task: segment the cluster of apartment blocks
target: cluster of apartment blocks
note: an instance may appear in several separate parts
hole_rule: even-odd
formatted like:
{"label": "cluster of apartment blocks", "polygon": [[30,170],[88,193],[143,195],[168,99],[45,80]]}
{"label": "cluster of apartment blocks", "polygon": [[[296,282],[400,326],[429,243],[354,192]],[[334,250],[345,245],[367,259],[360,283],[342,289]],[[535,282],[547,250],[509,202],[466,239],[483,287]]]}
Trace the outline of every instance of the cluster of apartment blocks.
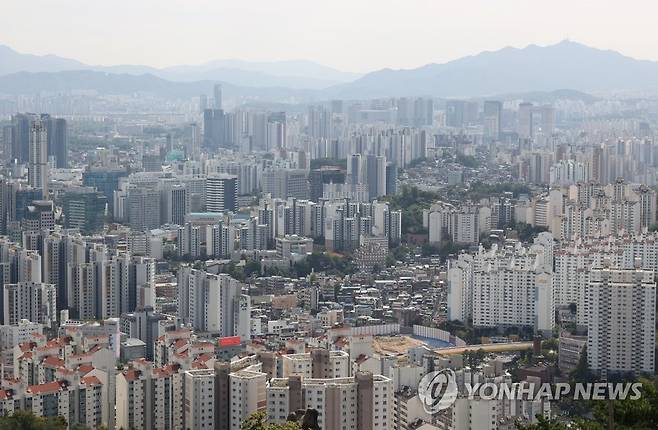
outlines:
{"label": "cluster of apartment blocks", "polygon": [[[221,428],[238,430],[245,419],[256,411],[266,411],[271,422],[285,421],[289,414],[310,408],[318,410],[320,427],[330,429],[351,428],[358,421],[358,428],[391,428],[392,384],[390,378],[365,372],[354,372],[348,352],[314,349],[309,352],[285,354],[266,352],[245,355],[229,361],[219,360],[224,342],[240,346],[240,338],[221,338],[213,342],[196,338],[189,329],[169,330],[155,341],[156,358],[152,361],[141,358],[131,361],[124,367],[115,368],[117,358],[107,336],[83,336],[77,330],[66,330],[67,335],[48,341],[41,335],[32,335],[32,341],[17,345],[14,349],[14,378],[3,380],[0,392],[0,412],[8,414],[18,410],[29,410],[39,416],[64,416],[71,427],[79,423],[94,429],[102,424],[114,428],[183,429]],[[290,396],[290,401],[283,398],[283,394]],[[334,421],[339,415],[346,419]],[[350,394],[345,398],[338,393]]]}
{"label": "cluster of apartment blocks", "polygon": [[[390,374],[394,384],[395,399],[393,413],[393,429],[412,430],[425,423],[442,430],[459,429],[470,430],[511,430],[517,428],[515,423],[537,423],[537,414],[550,418],[551,414],[550,402],[545,399],[536,399],[529,397],[512,399],[504,397],[483,398],[477,388],[470,397],[469,389],[487,384],[494,384],[500,391],[513,386],[511,375],[504,370],[502,361],[498,359],[488,360],[476,368],[467,367],[462,355],[442,356],[428,350],[426,346],[419,346],[409,350],[407,362],[397,364],[391,367]],[[424,374],[431,371],[453,372],[457,391],[454,403],[438,413],[427,413],[418,394],[419,382]],[[525,383],[538,385],[542,381],[538,378],[530,376],[523,379]]]}
{"label": "cluster of apartment blocks", "polygon": [[110,248],[101,242],[102,238],[84,237],[74,231],[55,230],[25,231],[22,246],[6,237],[0,237],[0,286],[2,290],[2,323],[15,326],[22,319],[52,327],[58,319],[57,311],[68,310],[72,317],[84,320],[118,317],[139,308],[153,307],[155,300],[155,260]]}
{"label": "cluster of apartment blocks", "polygon": [[655,314],[656,286],[654,275],[658,269],[658,238],[657,233],[572,241],[555,245],[551,233],[540,233],[531,246],[526,247],[515,241],[509,241],[503,246],[494,244],[490,250],[481,249],[475,254],[463,253],[449,262],[448,277],[448,316],[451,320],[472,321],[474,327],[484,328],[517,327],[531,327],[537,332],[550,334],[555,326],[555,310],[576,304],[576,322],[579,333],[587,332],[588,358],[590,368],[601,371],[650,373],[654,371]]}
{"label": "cluster of apartment blocks", "polygon": [[526,248],[520,242],[512,241],[503,246],[495,244],[487,251],[481,246],[475,254],[462,253],[454,260],[449,261],[447,274],[449,287],[448,298],[448,319],[453,320],[467,321],[472,319],[474,327],[495,327],[529,326],[540,332],[550,333],[555,325],[552,272],[552,259],[553,239],[550,233],[542,233],[535,240],[535,244]]}
{"label": "cluster of apartment blocks", "polygon": [[570,185],[575,183],[592,181],[600,183],[611,183],[620,178],[630,181],[654,186],[658,181],[654,167],[658,146],[650,139],[633,138],[622,140],[611,140],[582,147],[557,142],[552,144],[553,150],[539,149],[523,150],[513,164],[513,171],[518,178],[532,183],[549,185]]}
{"label": "cluster of apartment blocks", "polygon": [[4,415],[20,410],[30,411],[38,416],[63,416],[70,425],[80,424],[92,428],[113,423],[114,397],[114,385],[113,381],[116,363],[116,359],[108,336],[83,336],[81,332],[69,329],[68,335],[49,340],[42,334],[35,332],[29,336],[30,340],[15,345],[13,349],[13,367],[9,367],[13,372],[13,378],[3,378],[0,384],[0,412]]}
{"label": "cluster of apartment blocks", "polygon": [[395,245],[401,241],[401,212],[390,210],[388,204],[380,202],[360,203],[347,200],[321,200],[317,203],[306,200],[287,199],[262,199],[260,204],[249,217],[245,218],[213,213],[191,214],[185,217],[186,222],[178,229],[178,253],[182,256],[198,257],[207,256],[226,258],[251,252],[266,256],[267,252],[258,251],[276,250],[275,258],[289,258],[299,250],[303,252],[309,248],[313,240],[323,239],[328,250],[355,250],[369,237],[385,238],[388,244]]}
{"label": "cluster of apartment blocks", "polygon": [[458,428],[468,422],[467,428],[511,429],[514,421],[519,418],[532,422],[537,413],[549,414],[546,404],[531,401],[505,402],[466,398],[464,389],[452,408],[440,415],[431,415],[424,411],[417,393],[419,380],[429,371],[447,368],[454,369],[459,383],[480,382],[510,383],[510,377],[502,371],[502,362],[494,361],[476,370],[465,368],[462,356],[441,357],[425,346],[417,346],[401,355],[379,355],[373,350],[373,335],[341,335],[351,331],[342,329],[332,330],[322,337],[287,341],[284,347],[270,349],[261,341],[246,342],[238,336],[213,337],[174,325],[166,328],[153,341],[152,359],[145,359],[143,353],[130,358],[115,334],[113,326],[70,323],[60,328],[60,337],[50,340],[36,332],[13,349],[14,366],[10,379],[3,380],[0,395],[0,406],[5,413],[20,410],[30,410],[41,416],[64,415],[71,426],[78,423],[93,428],[103,424],[111,428],[188,429],[216,428],[237,430],[248,416],[257,411],[264,411],[269,422],[281,423],[300,410],[314,409],[322,429],[412,429],[421,420],[443,429]]}
{"label": "cluster of apartment blocks", "polygon": [[161,160],[157,159],[153,166],[144,163],[150,156],[143,157],[143,171],[130,174],[118,172],[116,165],[104,167],[108,172],[116,171],[118,175],[106,189],[102,173],[105,169],[96,167],[87,172],[85,185],[98,187],[111,202],[110,207],[114,219],[128,224],[135,230],[152,229],[164,224],[182,224],[187,213],[235,211],[245,203],[252,203],[254,195],[260,192],[273,198],[282,199],[292,198],[317,201],[323,198],[349,198],[363,203],[395,192],[397,188],[397,163],[388,163],[385,155],[350,153],[346,169],[333,166],[310,170],[310,155],[304,151],[277,154],[275,160],[259,159],[252,155],[225,153],[217,154],[216,158],[201,160],[190,160],[174,165],[175,171],[161,172]]}
{"label": "cluster of apartment blocks", "polygon": [[560,240],[570,240],[580,237],[603,237],[643,232],[656,222],[656,191],[646,186],[629,184],[620,179],[614,183],[605,186],[589,182],[582,182],[567,186],[553,186],[549,192],[533,196],[521,196],[514,200],[511,195],[502,198],[490,197],[477,203],[470,203],[457,206],[439,201],[424,211],[423,224],[429,231],[429,243],[437,244],[448,239],[460,244],[479,245],[480,236],[497,229],[505,228],[515,223],[523,223],[545,228]]}
{"label": "cluster of apartment blocks", "polygon": [[655,341],[656,288],[655,275],[658,271],[658,236],[655,232],[639,235],[631,235],[601,239],[588,239],[565,242],[555,252],[555,301],[557,308],[576,304],[575,322],[579,332],[587,331],[587,356],[590,367],[594,369],[605,369],[613,371],[654,372],[655,352],[649,345]]}
{"label": "cluster of apartment blocks", "polygon": [[656,192],[647,186],[630,184],[620,179],[611,184],[603,185],[590,182],[552,188],[548,193],[515,202],[512,209],[515,221],[527,223],[537,227],[545,227],[559,240],[571,240],[579,238],[616,236],[644,232],[656,222]]}

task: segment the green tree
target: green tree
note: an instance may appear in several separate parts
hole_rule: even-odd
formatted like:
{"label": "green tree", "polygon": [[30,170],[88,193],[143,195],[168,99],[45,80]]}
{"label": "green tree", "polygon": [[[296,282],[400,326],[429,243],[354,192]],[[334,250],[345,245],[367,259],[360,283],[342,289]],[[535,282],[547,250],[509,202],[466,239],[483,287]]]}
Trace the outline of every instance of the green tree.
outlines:
{"label": "green tree", "polygon": [[440,257],[441,261],[445,261],[449,255],[456,254],[460,251],[469,247],[466,245],[460,245],[456,244],[451,240],[446,240],[436,244],[432,244],[426,243],[421,246],[421,254],[426,257],[434,255],[438,255]]}
{"label": "green tree", "polygon": [[241,426],[241,430],[299,430],[302,428],[295,422],[288,422],[281,424],[277,424],[267,423],[266,415],[264,411],[260,411],[251,415],[243,422]]}
{"label": "green tree", "polygon": [[23,411],[17,411],[12,415],[0,417],[0,430],[67,430],[67,422],[62,416],[52,417],[38,417],[29,412]]}
{"label": "green tree", "polygon": [[510,227],[517,231],[520,241],[524,242],[528,242],[535,238],[539,233],[547,231],[547,227],[537,226],[533,226],[527,223],[517,222]]}
{"label": "green tree", "polygon": [[343,256],[333,255],[326,253],[314,252],[304,260],[294,264],[293,269],[294,273],[299,277],[305,277],[313,271],[316,272],[326,272],[331,275],[344,275],[356,272],[351,260]]}
{"label": "green tree", "polygon": [[483,361],[486,356],[486,352],[481,348],[476,351],[468,351],[463,354],[464,360],[464,364],[471,368],[475,368],[479,366]]}
{"label": "green tree", "polygon": [[471,168],[475,168],[479,167],[480,163],[478,161],[475,157],[461,154],[458,154],[455,161],[465,167]]}
{"label": "green tree", "polygon": [[423,209],[427,209],[434,203],[440,199],[440,194],[428,191],[424,191],[412,186],[403,185],[398,193],[394,195],[384,197],[384,201],[387,201],[393,210],[400,210],[402,213],[402,222],[401,229],[403,234],[410,233],[428,233],[423,226],[423,216],[422,218]]}
{"label": "green tree", "polygon": [[594,375],[590,370],[588,366],[587,347],[585,346],[582,351],[578,362],[575,369],[571,372],[570,377],[574,382],[592,382],[594,379]]}
{"label": "green tree", "polygon": [[655,380],[642,379],[641,397],[634,400],[628,397],[622,400],[615,400],[611,402],[606,400],[591,401],[591,409],[593,417],[590,423],[599,425],[599,427],[589,427],[592,428],[607,428],[610,412],[609,408],[612,407],[612,414],[614,421],[614,428],[618,430],[633,429],[654,429],[658,428],[658,393]]}
{"label": "green tree", "polygon": [[538,422],[533,424],[523,424],[519,422],[514,423],[517,430],[567,430],[571,429],[567,425],[557,421],[548,419],[542,415],[537,415]]}
{"label": "green tree", "polygon": [[515,197],[517,197],[521,194],[529,194],[531,190],[527,185],[515,183],[494,183],[474,182],[467,189],[460,185],[454,186],[447,189],[447,196],[449,199],[478,201],[483,198],[487,197],[496,196],[509,192]]}

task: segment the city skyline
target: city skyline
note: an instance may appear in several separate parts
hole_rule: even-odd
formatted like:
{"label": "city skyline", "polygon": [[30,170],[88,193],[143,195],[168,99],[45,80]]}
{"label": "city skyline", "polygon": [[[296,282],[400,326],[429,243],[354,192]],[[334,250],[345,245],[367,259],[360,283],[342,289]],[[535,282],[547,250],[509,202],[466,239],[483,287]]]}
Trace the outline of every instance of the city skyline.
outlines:
{"label": "city skyline", "polygon": [[0,429],[97,430],[498,430],[656,428],[658,399],[658,38],[651,38],[658,7],[648,2],[488,0],[379,0],[321,2],[244,0],[151,0],[100,2],[35,0],[3,5],[0,17]]}

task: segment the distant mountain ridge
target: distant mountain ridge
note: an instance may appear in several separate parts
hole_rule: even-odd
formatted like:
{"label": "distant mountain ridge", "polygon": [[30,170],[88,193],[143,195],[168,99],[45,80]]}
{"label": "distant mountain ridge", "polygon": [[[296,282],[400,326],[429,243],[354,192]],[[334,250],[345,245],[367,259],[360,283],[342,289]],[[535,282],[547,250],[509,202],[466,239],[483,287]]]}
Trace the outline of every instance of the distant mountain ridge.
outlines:
{"label": "distant mountain ridge", "polygon": [[[93,90],[107,94],[151,93],[166,97],[184,97],[211,93],[213,83],[223,82],[226,96],[246,96],[278,102],[293,100],[316,101],[332,99],[360,99],[409,96],[430,96],[438,98],[483,98],[497,95],[534,94],[539,97],[553,97],[564,96],[584,99],[587,92],[643,92],[658,95],[658,62],[633,59],[614,51],[595,49],[569,40],[545,47],[530,45],[524,48],[505,48],[462,58],[441,64],[431,64],[408,70],[383,69],[362,76],[341,72],[309,61],[251,62],[236,60],[213,61],[197,66],[177,66],[161,69],[138,65],[90,66],[77,61],[54,56],[39,56],[22,54],[0,45],[0,94],[32,94],[45,91]],[[344,81],[336,85],[336,78]],[[351,76],[353,81],[343,82]]]}
{"label": "distant mountain ridge", "polygon": [[557,44],[544,47],[530,45],[525,48],[505,48],[462,58],[442,64],[429,64],[415,69],[401,70],[386,69],[370,73],[350,83],[338,85],[328,90],[333,97],[342,97],[369,98],[386,96],[425,95],[439,97],[465,97],[482,96],[505,93],[520,93],[538,91],[550,91],[567,88],[583,91],[619,91],[623,90],[658,91],[658,62],[637,60],[613,51],[596,49],[571,41],[563,41]]}
{"label": "distant mountain ridge", "polygon": [[[11,94],[68,93],[76,91],[92,91],[99,94],[112,95],[125,95],[142,93],[172,99],[189,98],[203,94],[212,94],[213,85],[218,81],[172,82],[150,74],[135,75],[103,72],[88,70],[49,72],[42,72],[37,73],[23,72],[0,76],[0,94]],[[251,87],[244,87],[223,83],[222,93],[227,97],[250,97],[254,99],[268,101],[289,99],[296,100],[309,98],[313,94],[310,90],[270,87],[257,88]]]}
{"label": "distant mountain ridge", "polygon": [[354,80],[360,76],[359,74],[340,71],[308,60],[264,61],[257,62],[238,60],[217,60],[198,65],[184,65],[168,67],[160,69],[141,65],[125,65],[103,66],[88,65],[76,60],[50,55],[43,56],[20,53],[4,45],[0,45],[0,76],[23,72],[37,73],[88,70],[120,74],[137,75],[149,74],[172,81],[182,81],[187,82],[205,80],[224,81],[232,84],[259,87],[283,86],[293,88],[304,88],[319,89]]}

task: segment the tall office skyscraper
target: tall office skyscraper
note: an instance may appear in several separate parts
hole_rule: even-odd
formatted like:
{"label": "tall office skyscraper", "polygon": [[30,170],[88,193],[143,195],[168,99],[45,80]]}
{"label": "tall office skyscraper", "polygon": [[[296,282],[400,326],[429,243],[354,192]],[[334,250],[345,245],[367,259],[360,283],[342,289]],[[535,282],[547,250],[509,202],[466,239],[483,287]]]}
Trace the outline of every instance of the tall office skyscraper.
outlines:
{"label": "tall office skyscraper", "polygon": [[84,186],[94,187],[106,197],[108,205],[109,213],[113,213],[114,203],[114,191],[118,190],[119,186],[119,179],[128,175],[127,170],[116,168],[101,168],[89,167],[82,173],[82,181]]}
{"label": "tall office skyscraper", "polygon": [[237,177],[232,175],[221,174],[217,175],[208,175],[206,185],[206,208],[208,212],[236,211],[237,207],[237,189],[238,191]]}
{"label": "tall office skyscraper", "polygon": [[6,146],[5,154],[7,159],[16,159],[20,163],[29,163],[30,157],[30,142],[32,127],[35,122],[40,122],[46,133],[46,163],[50,155],[54,158],[56,167],[60,168],[64,168],[68,167],[68,145],[67,122],[61,118],[53,118],[48,114],[41,114],[39,115],[30,113],[24,114],[19,113],[12,116],[12,122],[5,134],[9,141],[5,142]]}
{"label": "tall office skyscraper", "polygon": [[320,168],[312,170],[309,175],[310,193],[310,199],[316,203],[323,195],[323,190],[324,184],[334,183],[337,184],[343,184],[345,181],[345,171],[338,167],[330,166],[324,166]]}
{"label": "tall office skyscraper", "polygon": [[48,175],[47,150],[47,132],[46,125],[40,120],[35,120],[31,125],[29,139],[29,152],[28,181],[29,185],[42,191],[42,197],[47,199],[48,193]]}
{"label": "tall office skyscraper", "polygon": [[204,144],[207,148],[216,149],[225,146],[225,118],[224,111],[220,109],[206,109],[204,112]]}
{"label": "tall office skyscraper", "polygon": [[141,185],[131,185],[128,192],[127,203],[127,209],[130,228],[136,231],[141,231],[153,229],[160,227],[161,223],[160,213],[161,197],[160,191],[153,187]]}
{"label": "tall office skyscraper", "polygon": [[386,156],[366,155],[366,170],[368,190],[370,199],[374,199],[378,197],[386,194]]}
{"label": "tall office skyscraper", "polygon": [[275,121],[273,122],[267,122],[267,135],[266,148],[267,150],[276,149],[281,149],[285,148],[285,124]]}
{"label": "tall office skyscraper", "polygon": [[502,103],[499,101],[489,100],[484,102],[484,137],[491,139],[498,139],[501,131],[502,107]]}
{"label": "tall office skyscraper", "polygon": [[318,138],[329,138],[331,135],[331,113],[326,110],[323,106],[309,106],[308,111],[308,135]]}
{"label": "tall office skyscraper", "polygon": [[424,99],[426,98],[415,98],[413,106],[413,124],[415,127],[430,126],[433,124],[434,107],[432,98]]}
{"label": "tall office skyscraper", "polygon": [[188,127],[189,136],[188,137],[188,144],[186,145],[186,149],[187,155],[190,159],[195,160],[199,159],[201,144],[201,137],[200,128],[197,123],[190,123]]}
{"label": "tall office skyscraper", "polygon": [[398,173],[397,164],[389,162],[386,165],[386,195],[392,195],[397,193],[397,185]]}
{"label": "tall office skyscraper", "polygon": [[465,124],[467,115],[466,110],[466,102],[461,100],[450,100],[446,102],[446,126],[451,127],[463,127]]}
{"label": "tall office skyscraper", "polygon": [[208,108],[208,99],[206,95],[203,94],[199,96],[199,112],[202,113]]}
{"label": "tall office skyscraper", "polygon": [[532,138],[533,134],[533,103],[522,103],[519,105],[518,116],[518,130],[519,138],[524,139],[528,139]]}
{"label": "tall office skyscraper", "polygon": [[68,168],[68,142],[67,121],[61,118],[52,118],[48,115],[45,119],[42,114],[42,120],[45,120],[47,130],[48,152],[48,156],[54,157],[55,161],[55,166],[58,168]]}
{"label": "tall office skyscraper", "polygon": [[271,168],[264,171],[262,175],[262,188],[264,193],[268,193],[274,198],[286,199],[292,197],[299,199],[307,199],[309,195],[309,186],[307,174],[306,170],[295,169]]}
{"label": "tall office skyscraper", "polygon": [[217,109],[223,109],[222,106],[223,101],[222,98],[222,85],[220,84],[215,84],[214,87],[214,108]]}
{"label": "tall office skyscraper", "polygon": [[27,163],[29,159],[30,125],[35,116],[31,114],[23,114],[19,113],[12,116],[11,154],[11,158],[18,160],[19,163]]}
{"label": "tall office skyscraper", "polygon": [[107,199],[104,194],[90,187],[73,187],[64,191],[62,198],[62,207],[65,218],[65,224],[66,228],[77,228],[85,234],[90,234],[102,229],[104,221],[103,216],[107,202]]}
{"label": "tall office skyscraper", "polygon": [[353,154],[348,157],[347,169],[348,177],[348,183],[353,186],[364,182],[363,174],[362,163],[362,158],[361,154]]}
{"label": "tall office skyscraper", "polygon": [[184,218],[186,214],[190,212],[190,200],[186,186],[178,183],[172,183],[164,182],[162,185],[161,210],[161,222],[182,225],[184,224]]}
{"label": "tall office skyscraper", "polygon": [[540,108],[542,125],[542,132],[546,137],[550,136],[554,133],[555,125],[555,111],[553,107],[549,105],[545,105]]}
{"label": "tall office skyscraper", "polygon": [[266,150],[278,148],[286,148],[286,117],[285,112],[273,112],[268,115],[266,127]]}

